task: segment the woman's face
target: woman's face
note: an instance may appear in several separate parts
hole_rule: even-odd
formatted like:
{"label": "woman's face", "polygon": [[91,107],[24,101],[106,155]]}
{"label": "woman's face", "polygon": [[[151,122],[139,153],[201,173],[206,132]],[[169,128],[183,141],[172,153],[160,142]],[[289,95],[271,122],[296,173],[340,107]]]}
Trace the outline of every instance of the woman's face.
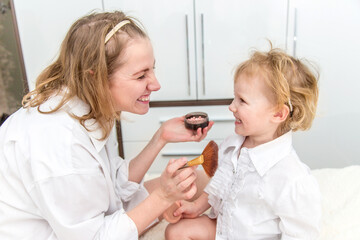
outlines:
{"label": "woman's face", "polygon": [[125,111],[137,114],[143,114],[147,113],[149,109],[150,95],[152,91],[157,91],[160,89],[160,85],[157,80],[154,73],[155,63],[152,46],[150,42],[147,38],[142,38],[138,37],[129,41],[126,48],[124,50],[121,61],[124,63],[109,77],[109,84],[110,92],[116,111]]}

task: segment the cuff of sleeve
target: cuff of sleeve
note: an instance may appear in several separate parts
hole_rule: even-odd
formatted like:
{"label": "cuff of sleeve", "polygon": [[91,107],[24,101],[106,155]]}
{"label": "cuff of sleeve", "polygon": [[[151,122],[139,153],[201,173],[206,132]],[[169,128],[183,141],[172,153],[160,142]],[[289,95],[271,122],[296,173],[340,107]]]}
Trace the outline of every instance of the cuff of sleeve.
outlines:
{"label": "cuff of sleeve", "polygon": [[139,183],[133,182],[128,180],[129,172],[129,161],[119,158],[117,161],[117,168],[116,175],[115,190],[116,194],[124,201],[127,202],[129,201],[134,197],[132,196],[140,190],[144,189],[143,182],[142,180],[140,184]]}
{"label": "cuff of sleeve", "polygon": [[208,202],[212,207],[212,208],[209,215],[210,218],[215,218],[217,217],[222,204],[222,199],[216,193],[210,184],[203,190],[207,193],[208,193]]}
{"label": "cuff of sleeve", "polygon": [[135,224],[129,216],[125,213],[124,209],[122,209],[111,215],[105,217],[104,227],[106,228],[104,230],[102,234],[101,233],[98,239],[108,239],[113,240],[117,239],[138,240],[138,232],[137,228]]}

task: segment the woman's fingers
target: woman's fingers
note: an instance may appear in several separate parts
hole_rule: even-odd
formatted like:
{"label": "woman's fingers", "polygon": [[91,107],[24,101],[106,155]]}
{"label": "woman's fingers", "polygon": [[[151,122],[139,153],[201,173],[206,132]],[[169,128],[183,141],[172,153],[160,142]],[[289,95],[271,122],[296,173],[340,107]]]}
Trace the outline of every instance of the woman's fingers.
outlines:
{"label": "woman's fingers", "polygon": [[197,191],[197,187],[194,181],[188,189],[188,191],[187,189],[185,193],[184,191],[184,199],[188,200],[192,198],[196,193]]}
{"label": "woman's fingers", "polygon": [[198,166],[196,164],[195,166],[189,167],[187,167],[176,172],[174,176],[174,180],[176,184],[177,184],[182,181],[183,181],[191,175],[194,174],[196,175],[197,174],[196,171],[195,171]]}
{"label": "woman's fingers", "polygon": [[166,174],[170,177],[171,177],[175,174],[178,169],[182,167],[187,163],[187,159],[185,158],[180,158],[178,159],[171,159],[168,164],[166,168]]}
{"label": "woman's fingers", "polygon": [[214,123],[213,121],[210,121],[208,126],[204,128],[199,128],[196,130],[194,135],[193,136],[193,141],[201,141],[206,137],[208,132],[209,132],[212,127]]}
{"label": "woman's fingers", "polygon": [[178,189],[183,192],[184,191],[186,191],[196,179],[196,174],[193,172],[191,175],[187,176],[184,180],[180,181],[177,185],[177,189]]}

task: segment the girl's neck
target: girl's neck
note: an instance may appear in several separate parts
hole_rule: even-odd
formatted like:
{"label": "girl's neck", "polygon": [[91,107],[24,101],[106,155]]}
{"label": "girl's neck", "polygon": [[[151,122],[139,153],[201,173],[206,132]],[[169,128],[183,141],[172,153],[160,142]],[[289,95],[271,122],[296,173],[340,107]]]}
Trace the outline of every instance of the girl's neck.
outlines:
{"label": "girl's neck", "polygon": [[271,141],[277,138],[278,137],[276,132],[274,133],[269,135],[257,136],[246,136],[244,141],[241,147],[252,148],[254,148],[260,145]]}

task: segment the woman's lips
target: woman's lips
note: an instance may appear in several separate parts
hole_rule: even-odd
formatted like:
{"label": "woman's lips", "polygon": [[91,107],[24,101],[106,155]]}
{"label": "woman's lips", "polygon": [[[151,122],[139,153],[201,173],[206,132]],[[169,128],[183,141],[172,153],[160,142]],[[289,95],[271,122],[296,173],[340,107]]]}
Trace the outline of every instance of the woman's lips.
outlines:
{"label": "woman's lips", "polygon": [[142,97],[138,98],[138,101],[143,102],[149,102],[150,98],[150,95],[145,95],[147,96],[140,96]]}

